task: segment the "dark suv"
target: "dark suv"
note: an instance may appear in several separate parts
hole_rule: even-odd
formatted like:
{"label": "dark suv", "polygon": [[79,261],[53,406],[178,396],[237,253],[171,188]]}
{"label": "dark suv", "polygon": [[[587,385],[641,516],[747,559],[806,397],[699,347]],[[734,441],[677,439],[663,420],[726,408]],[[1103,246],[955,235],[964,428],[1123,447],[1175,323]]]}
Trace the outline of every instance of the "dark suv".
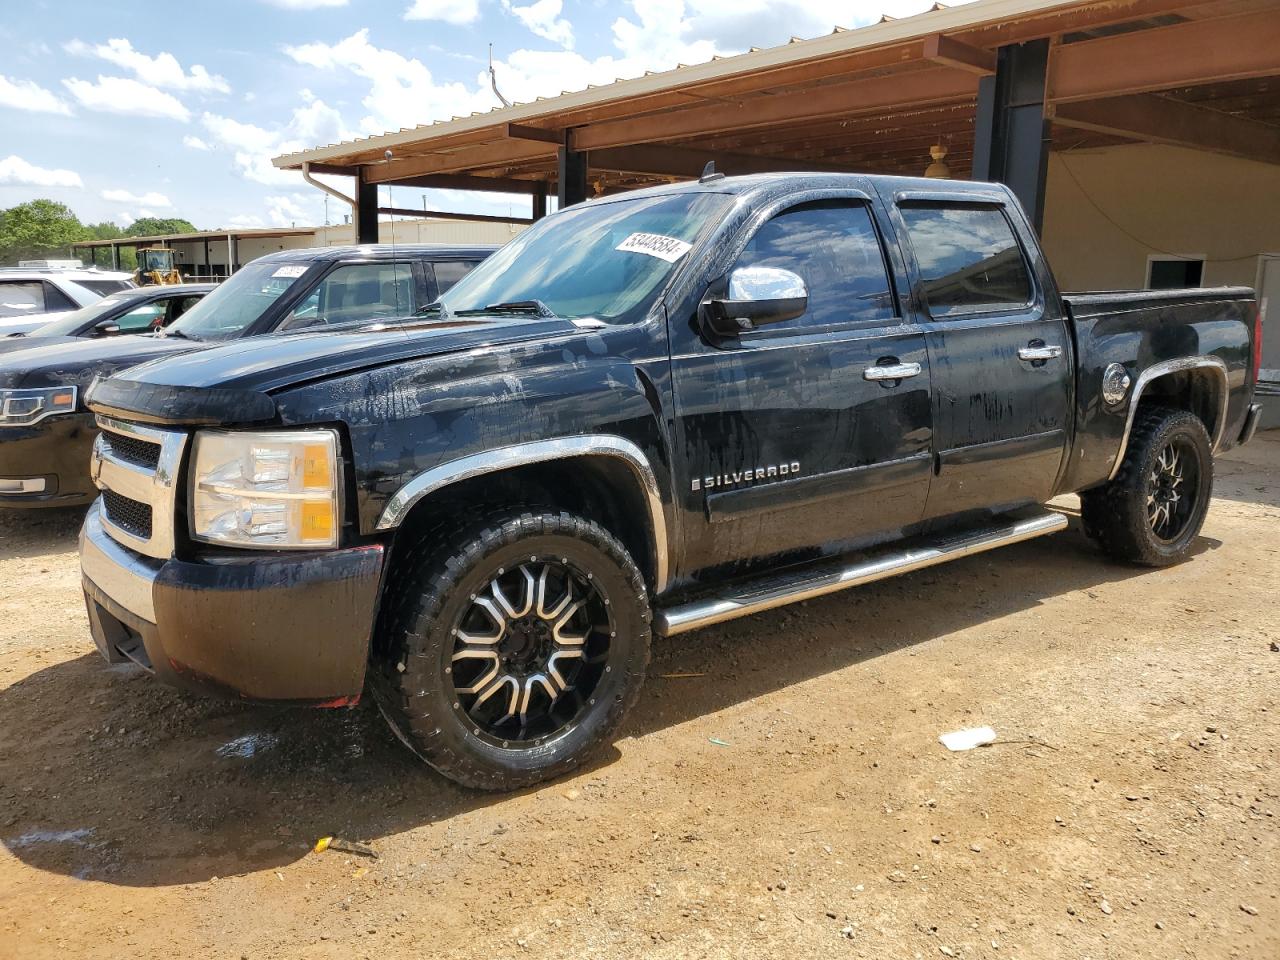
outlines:
{"label": "dark suv", "polygon": [[355,329],[375,323],[389,325],[413,316],[493,252],[495,246],[373,245],[293,250],[268,255],[246,265],[167,328],[155,334],[52,342],[0,355],[0,507],[33,507],[89,504],[97,494],[89,475],[89,458],[97,426],[83,405],[84,390],[95,380],[151,359],[253,336],[316,329]]}

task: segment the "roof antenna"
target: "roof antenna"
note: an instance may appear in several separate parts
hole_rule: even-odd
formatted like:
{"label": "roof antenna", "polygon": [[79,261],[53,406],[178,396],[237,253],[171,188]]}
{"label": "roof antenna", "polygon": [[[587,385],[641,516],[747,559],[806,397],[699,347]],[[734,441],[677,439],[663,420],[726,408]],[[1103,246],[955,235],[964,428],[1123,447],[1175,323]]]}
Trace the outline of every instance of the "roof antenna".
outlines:
{"label": "roof antenna", "polygon": [[725,174],[716,171],[714,160],[709,160],[704,167],[699,179],[700,184],[724,178]]}
{"label": "roof antenna", "polygon": [[492,51],[493,45],[490,41],[489,46],[489,62],[488,71],[490,75],[491,83],[491,88],[504,107],[510,107],[511,103],[502,94],[497,87],[496,74],[493,63]]}

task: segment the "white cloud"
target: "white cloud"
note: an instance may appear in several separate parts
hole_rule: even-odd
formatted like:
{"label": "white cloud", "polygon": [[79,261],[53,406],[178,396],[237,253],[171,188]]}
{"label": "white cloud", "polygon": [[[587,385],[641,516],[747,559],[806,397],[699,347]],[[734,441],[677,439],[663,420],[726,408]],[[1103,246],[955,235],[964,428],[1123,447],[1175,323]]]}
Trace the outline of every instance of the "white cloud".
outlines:
{"label": "white cloud", "polygon": [[184,105],[171,95],[133,79],[117,77],[105,77],[100,75],[95,83],[75,78],[63,80],[64,85],[81,105],[91,110],[130,115],[171,119],[185,122],[190,119],[190,113]]}
{"label": "white cloud", "polygon": [[479,0],[415,0],[405,11],[404,20],[437,20],[456,25],[463,25],[473,23],[479,19]]}
{"label": "white cloud", "polygon": [[309,10],[323,8],[329,8],[346,6],[350,0],[262,0],[268,4],[282,9],[295,10]]}
{"label": "white cloud", "polygon": [[200,121],[209,134],[212,147],[231,152],[236,167],[246,178],[264,184],[297,186],[300,181],[298,173],[277,170],[270,162],[272,157],[325,143],[350,139],[356,134],[345,127],[338,112],[321,100],[314,99],[294,110],[287,125],[271,130],[210,113],[204,114]]}
{"label": "white cloud", "polygon": [[282,227],[286,227],[294,225],[309,225],[316,219],[314,209],[309,210],[303,205],[303,201],[313,199],[309,198],[282,196],[268,196],[265,201],[268,216],[272,225]]}
{"label": "white cloud", "polygon": [[360,121],[360,130],[370,134],[488,108],[493,105],[492,93],[484,89],[469,89],[463,83],[438,83],[428,68],[419,60],[406,57],[394,51],[376,47],[369,42],[367,27],[334,44],[315,43],[285,47],[284,52],[296,62],[328,70],[341,69],[370,81],[369,93],[361,102],[370,113]]}
{"label": "white cloud", "polygon": [[526,6],[514,6],[507,0],[503,0],[504,7],[534,34],[571,50],[575,42],[572,26],[568,20],[560,16],[563,6],[562,0],[538,0]]}
{"label": "white cloud", "polygon": [[12,79],[0,74],[0,105],[35,112],[41,112],[68,115],[72,112],[70,107],[54,93],[29,80]]}
{"label": "white cloud", "polygon": [[104,44],[91,45],[77,39],[64,44],[69,53],[102,59],[132,72],[140,82],[159,88],[206,93],[230,93],[230,86],[222,76],[210,74],[204,66],[194,64],[188,73],[171,53],[162,52],[152,57],[134,49],[130,41],[122,38],[112,38]]}
{"label": "white cloud", "polygon": [[157,192],[149,192],[141,195],[137,195],[123,189],[109,189],[101,192],[102,198],[112,202],[159,207],[173,207],[172,202],[164,195]]}
{"label": "white cloud", "polygon": [[245,215],[243,214],[234,216],[228,219],[226,226],[239,229],[254,228],[259,228],[265,226],[265,224],[261,217],[254,215]]}
{"label": "white cloud", "polygon": [[192,135],[185,135],[182,140],[183,145],[191,149],[202,151],[208,151],[211,149],[210,145],[200,138]]}
{"label": "white cloud", "polygon": [[9,184],[48,187],[83,187],[83,183],[78,173],[65,169],[49,169],[36,166],[15,155],[11,155],[0,161],[0,184]]}

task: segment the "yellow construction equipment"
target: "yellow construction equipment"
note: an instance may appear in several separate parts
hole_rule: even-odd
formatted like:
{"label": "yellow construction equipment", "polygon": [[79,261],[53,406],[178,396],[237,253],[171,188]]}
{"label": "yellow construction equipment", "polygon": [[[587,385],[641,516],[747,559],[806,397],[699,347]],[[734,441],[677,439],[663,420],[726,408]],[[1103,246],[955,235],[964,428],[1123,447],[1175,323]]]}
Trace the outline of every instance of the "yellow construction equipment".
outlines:
{"label": "yellow construction equipment", "polygon": [[137,267],[134,273],[134,281],[138,286],[155,285],[170,285],[183,283],[182,277],[174,266],[173,251],[163,246],[137,249]]}

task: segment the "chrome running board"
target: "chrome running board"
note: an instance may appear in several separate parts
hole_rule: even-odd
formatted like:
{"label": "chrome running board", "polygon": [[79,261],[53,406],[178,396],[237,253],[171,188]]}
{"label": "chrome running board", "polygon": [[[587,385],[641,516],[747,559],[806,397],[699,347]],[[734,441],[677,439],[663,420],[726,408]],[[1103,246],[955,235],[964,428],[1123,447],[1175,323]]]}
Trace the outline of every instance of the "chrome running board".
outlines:
{"label": "chrome running board", "polygon": [[746,584],[734,595],[705,597],[675,606],[658,613],[654,624],[656,632],[671,636],[831,593],[1042,536],[1068,527],[1067,516],[1053,512],[1043,512],[1031,516],[943,536],[932,542],[897,550],[890,550],[861,556],[854,563],[848,560],[823,563],[819,572],[812,565],[797,569],[790,578],[783,579],[775,572],[764,583]]}

